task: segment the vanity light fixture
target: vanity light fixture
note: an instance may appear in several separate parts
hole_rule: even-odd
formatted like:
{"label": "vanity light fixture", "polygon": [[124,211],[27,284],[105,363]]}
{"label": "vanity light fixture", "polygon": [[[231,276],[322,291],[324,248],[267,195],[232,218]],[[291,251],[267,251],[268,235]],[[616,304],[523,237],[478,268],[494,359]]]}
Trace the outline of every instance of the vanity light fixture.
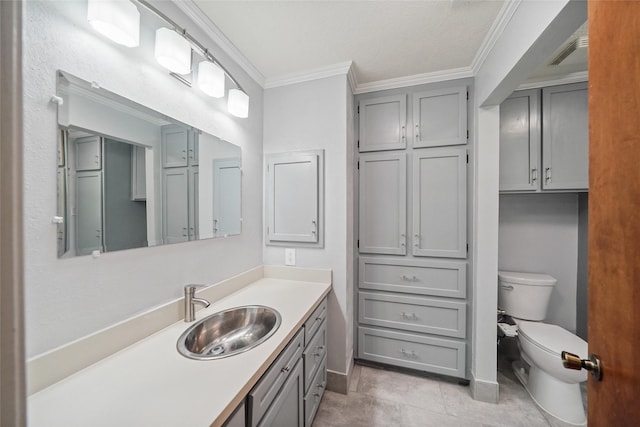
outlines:
{"label": "vanity light fixture", "polygon": [[217,98],[223,97],[225,93],[225,74],[224,70],[214,63],[206,60],[199,63],[197,79],[199,88],[209,96]]}
{"label": "vanity light fixture", "polygon": [[[229,90],[227,107],[230,114],[240,118],[248,118],[249,96],[222,64],[210,53],[208,49],[170,18],[154,6],[147,0],[133,0],[133,2],[151,12],[167,24],[169,28],[163,27],[156,30],[155,51],[155,58],[164,67],[171,71],[172,75],[188,85],[192,86],[183,76],[191,72],[193,51],[204,57],[204,61],[200,62],[198,69],[198,86],[208,95],[214,97],[224,97],[226,76],[232,81],[236,88]],[[138,46],[139,42],[140,22],[140,14],[137,6],[128,0],[88,0],[88,20],[95,29],[117,43],[131,47]]]}
{"label": "vanity light fixture", "polygon": [[155,58],[162,66],[175,73],[181,75],[185,75],[191,72],[191,47],[189,42],[183,37],[175,31],[164,27],[156,30],[155,51]]}
{"label": "vanity light fixture", "polygon": [[229,113],[237,117],[242,118],[248,118],[249,102],[249,97],[246,93],[239,89],[230,89],[228,96],[228,109]]}
{"label": "vanity light fixture", "polygon": [[129,1],[115,0],[88,0],[87,15],[87,19],[94,29],[111,40],[119,44],[129,47],[134,47],[139,45],[140,14],[136,6]]}

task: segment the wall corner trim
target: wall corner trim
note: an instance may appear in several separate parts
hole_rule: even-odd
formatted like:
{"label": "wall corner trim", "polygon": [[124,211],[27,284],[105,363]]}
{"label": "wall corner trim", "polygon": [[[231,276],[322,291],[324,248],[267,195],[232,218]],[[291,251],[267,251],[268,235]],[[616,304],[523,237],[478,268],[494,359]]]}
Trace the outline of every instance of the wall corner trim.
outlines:
{"label": "wall corner trim", "polygon": [[194,22],[208,36],[212,39],[214,43],[234,61],[259,85],[264,88],[265,79],[262,74],[249,60],[205,14],[192,0],[174,1],[174,4]]}
{"label": "wall corner trim", "polygon": [[264,85],[263,84],[264,89],[268,89],[300,83],[324,78],[342,75],[351,75],[349,83],[352,84],[351,79],[355,79],[352,66],[353,65],[352,61],[348,61],[331,65],[284,75],[279,77],[266,79]]}
{"label": "wall corner trim", "polygon": [[511,0],[504,3],[488,32],[485,37],[474,58],[470,67],[472,70],[474,76],[476,75],[484,63],[489,53],[494,47],[497,41],[505,29],[507,25],[520,5],[523,0]]}
{"label": "wall corner trim", "polygon": [[490,381],[486,381],[478,379],[472,374],[470,389],[471,395],[474,400],[490,403],[498,404],[499,400],[499,386],[498,382]]}

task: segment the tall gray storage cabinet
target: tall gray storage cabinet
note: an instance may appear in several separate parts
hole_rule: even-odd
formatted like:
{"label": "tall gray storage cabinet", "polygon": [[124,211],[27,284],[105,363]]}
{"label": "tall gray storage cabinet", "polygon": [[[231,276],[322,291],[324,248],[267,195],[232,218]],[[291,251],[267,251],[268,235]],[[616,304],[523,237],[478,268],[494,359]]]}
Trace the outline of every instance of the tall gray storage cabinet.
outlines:
{"label": "tall gray storage cabinet", "polygon": [[467,85],[457,83],[450,86],[436,85],[418,87],[389,95],[365,94],[358,99],[359,141],[358,175],[359,179],[358,232],[357,358],[375,362],[462,378],[466,378],[467,294],[467,187],[468,143],[467,118],[468,100]]}

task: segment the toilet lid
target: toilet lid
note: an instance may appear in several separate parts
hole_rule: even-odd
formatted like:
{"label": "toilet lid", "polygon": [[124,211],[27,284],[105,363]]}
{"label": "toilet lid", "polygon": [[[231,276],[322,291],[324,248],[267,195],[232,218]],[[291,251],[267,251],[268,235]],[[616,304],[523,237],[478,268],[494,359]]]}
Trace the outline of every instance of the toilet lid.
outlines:
{"label": "toilet lid", "polygon": [[562,351],[573,353],[583,358],[587,358],[588,352],[588,345],[586,341],[559,326],[540,322],[531,322],[523,321],[518,324],[519,335],[544,350],[560,357]]}

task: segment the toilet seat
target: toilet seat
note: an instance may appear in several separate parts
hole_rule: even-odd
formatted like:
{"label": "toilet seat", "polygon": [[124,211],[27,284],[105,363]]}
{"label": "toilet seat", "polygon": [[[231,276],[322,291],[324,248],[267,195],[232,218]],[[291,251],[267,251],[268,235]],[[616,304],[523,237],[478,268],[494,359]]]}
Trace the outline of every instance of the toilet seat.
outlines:
{"label": "toilet seat", "polygon": [[521,339],[525,339],[540,349],[544,351],[560,358],[562,351],[567,351],[575,354],[583,358],[587,358],[588,352],[588,344],[583,339],[559,326],[555,325],[538,322],[521,321],[518,325],[519,335]]}

